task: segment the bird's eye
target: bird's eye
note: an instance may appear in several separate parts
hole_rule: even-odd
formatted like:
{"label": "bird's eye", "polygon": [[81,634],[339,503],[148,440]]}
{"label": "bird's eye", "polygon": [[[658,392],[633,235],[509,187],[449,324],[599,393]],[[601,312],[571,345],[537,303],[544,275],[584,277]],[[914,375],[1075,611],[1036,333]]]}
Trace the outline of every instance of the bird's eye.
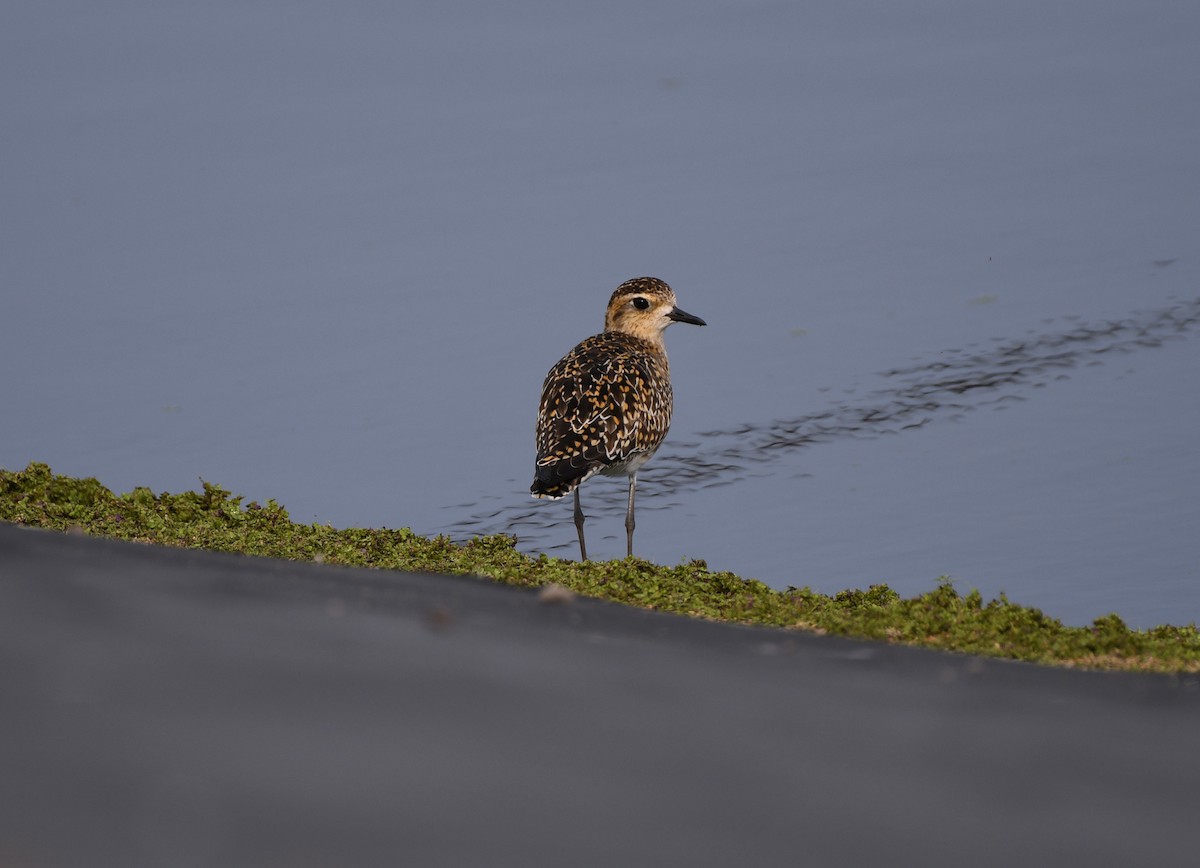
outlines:
{"label": "bird's eye", "polygon": [[635,297],[632,302],[636,308],[640,310],[645,310],[649,308],[650,304],[646,298],[642,297]]}

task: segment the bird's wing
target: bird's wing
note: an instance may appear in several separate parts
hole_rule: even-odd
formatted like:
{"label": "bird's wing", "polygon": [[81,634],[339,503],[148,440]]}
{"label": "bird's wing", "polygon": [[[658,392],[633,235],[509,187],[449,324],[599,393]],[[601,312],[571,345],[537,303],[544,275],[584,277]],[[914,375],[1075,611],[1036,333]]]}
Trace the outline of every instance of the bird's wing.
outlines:
{"label": "bird's wing", "polygon": [[537,426],[537,462],[534,492],[559,497],[604,467],[624,461],[637,452],[657,446],[670,419],[669,390],[664,414],[662,397],[647,385],[653,377],[643,356],[625,351],[607,335],[599,335],[580,344],[551,370],[544,383]]}

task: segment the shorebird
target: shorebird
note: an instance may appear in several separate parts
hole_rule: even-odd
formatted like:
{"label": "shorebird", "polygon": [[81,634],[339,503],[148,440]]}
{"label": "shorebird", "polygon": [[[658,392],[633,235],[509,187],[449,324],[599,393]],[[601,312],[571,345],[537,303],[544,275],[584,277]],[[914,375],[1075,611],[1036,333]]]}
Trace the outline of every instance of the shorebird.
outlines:
{"label": "shorebird", "polygon": [[640,467],[653,456],[667,434],[672,417],[673,395],[662,332],[675,321],[704,326],[705,321],[678,308],[673,290],[662,279],[642,277],[623,282],[612,294],[606,310],[604,331],[581,342],[550,370],[543,385],[536,430],[537,459],[531,493],[535,498],[558,499],[574,491],[574,517],[582,560],[587,560],[579,487],[594,475],[628,476],[628,502],[625,522],[628,557],[633,554],[635,480]]}

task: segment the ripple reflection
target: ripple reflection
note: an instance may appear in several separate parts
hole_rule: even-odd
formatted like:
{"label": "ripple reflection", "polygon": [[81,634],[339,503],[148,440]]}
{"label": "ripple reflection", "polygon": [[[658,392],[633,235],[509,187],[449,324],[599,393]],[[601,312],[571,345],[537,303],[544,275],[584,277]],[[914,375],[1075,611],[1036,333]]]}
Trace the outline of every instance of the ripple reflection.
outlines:
{"label": "ripple reflection", "polygon": [[[1026,393],[1065,377],[1068,370],[1087,364],[1102,364],[1104,358],[1159,347],[1166,341],[1184,337],[1200,323],[1200,298],[1166,309],[1136,312],[1122,319],[1081,325],[1020,339],[995,339],[992,348],[942,351],[935,360],[892,368],[878,373],[886,384],[851,402],[836,403],[814,413],[698,433],[695,440],[669,440],[656,457],[651,472],[639,479],[639,511],[671,508],[673,496],[686,491],[730,485],[771,472],[771,465],[790,453],[817,444],[851,438],[866,439],[912,431],[938,420],[956,420],[978,408],[1026,400]],[[562,544],[546,547],[547,531],[562,528],[564,513],[529,499],[523,487],[511,493],[511,500],[496,508],[476,510],[447,528],[446,534],[456,539],[497,532],[517,535],[524,546],[533,543],[545,551],[574,547],[573,534],[558,533]],[[589,515],[624,515],[624,486],[598,486],[589,493]]]}

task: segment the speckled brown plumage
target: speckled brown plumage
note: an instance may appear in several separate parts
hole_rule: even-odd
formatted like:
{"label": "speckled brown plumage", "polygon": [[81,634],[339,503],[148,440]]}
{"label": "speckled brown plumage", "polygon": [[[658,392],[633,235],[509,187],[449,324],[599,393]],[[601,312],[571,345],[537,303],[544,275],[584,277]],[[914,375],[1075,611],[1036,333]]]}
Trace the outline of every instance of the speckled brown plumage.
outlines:
{"label": "speckled brown plumage", "polygon": [[663,441],[671,423],[673,397],[666,354],[649,342],[620,332],[604,332],[580,343],[550,371],[544,384],[537,427],[537,460],[532,493],[537,497],[560,498],[597,472],[622,473],[626,464],[639,458],[648,459]]}
{"label": "speckled brown plumage", "polygon": [[556,499],[576,492],[576,521],[582,557],[586,557],[577,487],[596,474],[630,476],[630,502],[626,520],[629,553],[632,554],[633,498],[637,469],[655,453],[669,429],[673,407],[673,395],[662,333],[671,322],[706,323],[676,307],[674,291],[660,279],[645,277],[624,282],[611,296],[606,312],[604,332],[584,340],[550,370],[543,385],[536,434],[537,457],[531,493],[538,498]]}

